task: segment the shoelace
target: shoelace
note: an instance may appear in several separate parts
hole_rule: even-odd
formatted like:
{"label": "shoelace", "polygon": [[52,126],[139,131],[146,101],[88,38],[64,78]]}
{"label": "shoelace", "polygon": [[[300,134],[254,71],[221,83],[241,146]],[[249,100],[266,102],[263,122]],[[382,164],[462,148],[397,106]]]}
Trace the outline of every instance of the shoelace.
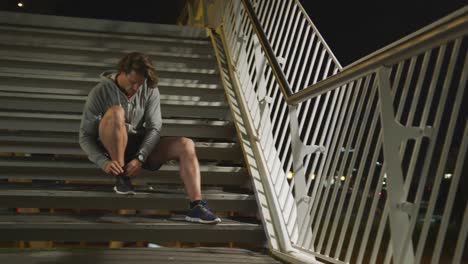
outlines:
{"label": "shoelace", "polygon": [[213,218],[216,216],[209,210],[209,208],[202,206],[201,205],[201,210],[210,217]]}

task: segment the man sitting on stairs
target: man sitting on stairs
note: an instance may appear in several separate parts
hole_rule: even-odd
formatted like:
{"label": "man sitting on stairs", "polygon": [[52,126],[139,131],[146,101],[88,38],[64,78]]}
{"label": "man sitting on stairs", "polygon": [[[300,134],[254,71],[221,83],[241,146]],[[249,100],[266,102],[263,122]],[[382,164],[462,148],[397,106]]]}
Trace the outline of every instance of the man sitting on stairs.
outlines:
{"label": "man sitting on stairs", "polygon": [[117,194],[135,194],[135,189],[131,182],[131,177],[136,177],[142,169],[157,171],[167,160],[178,160],[180,167],[180,175],[190,200],[190,209],[185,219],[192,222],[207,223],[220,223],[220,218],[210,211],[205,200],[201,196],[201,185],[199,165],[195,150],[194,142],[190,139],[185,137],[160,137],[162,122],[159,90],[156,85],[158,80],[155,69],[150,58],[146,55],[138,52],[134,52],[126,55],[118,62],[117,71],[106,71],[101,74],[102,79],[90,92],[84,107],[80,126],[79,141],[81,147],[92,161],[108,174],[115,176],[116,182],[114,189]]}

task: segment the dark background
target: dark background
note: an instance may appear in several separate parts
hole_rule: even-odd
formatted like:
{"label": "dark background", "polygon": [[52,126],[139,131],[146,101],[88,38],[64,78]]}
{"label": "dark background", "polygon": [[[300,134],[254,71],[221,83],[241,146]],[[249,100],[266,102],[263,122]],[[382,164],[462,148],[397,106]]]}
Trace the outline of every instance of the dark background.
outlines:
{"label": "dark background", "polygon": [[[370,2],[364,1],[336,1],[314,0],[300,0],[311,18],[340,62],[344,66],[419,29],[424,26],[468,4],[468,0],[396,0],[383,2],[379,1]],[[71,1],[67,0],[25,0],[23,9],[17,6],[18,0],[0,0],[0,10],[83,17],[149,22],[167,24],[175,24],[186,0],[145,1],[139,0],[126,1],[90,0]]]}

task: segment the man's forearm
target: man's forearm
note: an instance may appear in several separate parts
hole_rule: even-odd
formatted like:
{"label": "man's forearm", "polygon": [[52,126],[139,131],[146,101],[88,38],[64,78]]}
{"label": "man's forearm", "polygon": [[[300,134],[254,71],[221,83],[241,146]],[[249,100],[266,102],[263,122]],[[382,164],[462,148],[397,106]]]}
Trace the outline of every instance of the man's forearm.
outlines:
{"label": "man's forearm", "polygon": [[160,133],[157,129],[153,128],[154,129],[147,130],[144,137],[139,149],[138,154],[139,152],[143,156],[143,160],[146,161],[146,160],[159,141],[160,139]]}
{"label": "man's forearm", "polygon": [[105,154],[98,146],[95,140],[89,136],[81,136],[79,142],[82,149],[88,156],[88,159],[97,165],[104,171],[105,167],[106,163],[111,160],[105,155]]}

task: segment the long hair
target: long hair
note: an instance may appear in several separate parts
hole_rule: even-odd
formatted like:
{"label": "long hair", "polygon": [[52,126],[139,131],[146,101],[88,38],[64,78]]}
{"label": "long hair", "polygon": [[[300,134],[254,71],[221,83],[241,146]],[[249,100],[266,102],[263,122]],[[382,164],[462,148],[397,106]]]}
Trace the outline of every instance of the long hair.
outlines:
{"label": "long hair", "polygon": [[149,88],[154,88],[158,83],[158,77],[154,66],[151,59],[145,54],[138,52],[131,52],[126,55],[122,58],[120,60],[117,65],[117,70],[121,72],[129,73],[133,70],[147,78],[147,84]]}

